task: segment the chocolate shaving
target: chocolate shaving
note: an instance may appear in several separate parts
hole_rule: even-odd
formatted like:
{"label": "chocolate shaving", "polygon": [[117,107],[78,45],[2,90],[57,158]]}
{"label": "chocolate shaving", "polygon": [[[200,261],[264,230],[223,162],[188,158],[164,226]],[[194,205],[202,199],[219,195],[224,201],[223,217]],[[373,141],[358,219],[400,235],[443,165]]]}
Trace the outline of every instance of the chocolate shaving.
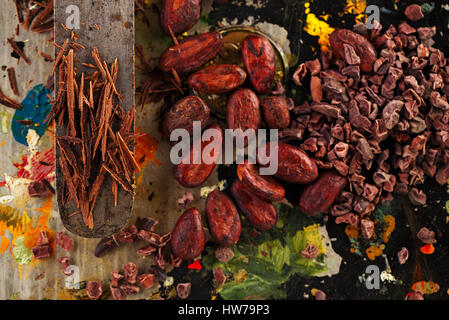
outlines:
{"label": "chocolate shaving", "polygon": [[8,78],[10,83],[11,88],[13,92],[16,96],[20,96],[19,95],[17,84],[16,76],[14,67],[9,67],[7,70],[8,74]]}
{"label": "chocolate shaving", "polygon": [[28,59],[20,48],[14,40],[10,38],[7,38],[7,41],[14,52],[18,55],[29,65],[31,65],[32,64],[30,60]]}
{"label": "chocolate shaving", "polygon": [[23,106],[15,101],[8,97],[0,90],[0,104],[1,104],[7,107],[17,110],[21,109]]}

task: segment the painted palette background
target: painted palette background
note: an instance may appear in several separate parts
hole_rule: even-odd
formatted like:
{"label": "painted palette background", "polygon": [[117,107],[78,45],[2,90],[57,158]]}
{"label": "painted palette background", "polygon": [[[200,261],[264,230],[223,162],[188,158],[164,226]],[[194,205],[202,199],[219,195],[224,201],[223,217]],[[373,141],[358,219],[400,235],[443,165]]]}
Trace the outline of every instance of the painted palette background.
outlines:
{"label": "painted palette background", "polygon": [[[447,212],[444,206],[449,197],[446,189],[429,182],[427,186],[429,205],[417,211],[413,211],[406,200],[397,198],[390,207],[382,209],[381,214],[394,216],[395,226],[381,255],[372,261],[363,250],[359,255],[349,250],[357,239],[349,240],[342,225],[337,225],[330,219],[327,228],[333,249],[343,258],[338,275],[317,278],[294,274],[278,288],[289,299],[313,298],[311,291],[314,287],[325,291],[330,299],[403,299],[415,282],[432,281],[441,287],[437,292],[425,297],[432,299],[446,299],[449,282],[447,271],[449,264]],[[85,290],[67,290],[65,283],[66,279],[56,258],[70,256],[73,264],[79,267],[80,281],[99,280],[104,282],[104,288],[109,285],[110,272],[121,268],[122,264],[132,261],[138,264],[140,271],[145,271],[151,264],[151,259],[138,257],[135,252],[142,244],[123,245],[103,258],[97,258],[92,254],[98,240],[81,238],[69,234],[75,241],[74,251],[69,253],[56,246],[50,259],[20,265],[14,258],[12,241],[25,234],[25,247],[35,240],[40,230],[48,230],[51,234],[64,230],[58,214],[55,199],[23,199],[18,187],[12,203],[2,204],[0,209],[0,252],[0,299],[74,299],[85,298]],[[403,8],[414,1],[402,1],[395,6],[395,0],[375,1],[315,1],[234,0],[221,4],[208,0],[204,0],[201,19],[190,32],[202,31],[223,24],[245,24],[256,25],[275,39],[289,56],[291,69],[295,69],[297,64],[320,56],[318,38],[306,24],[318,20],[334,28],[352,26],[361,9],[372,3],[381,7],[381,22],[385,27],[402,19]],[[136,145],[136,153],[145,165],[136,180],[137,187],[132,222],[138,217],[150,216],[160,221],[156,229],[159,234],[169,232],[183,210],[176,202],[186,191],[172,177],[172,166],[169,162],[169,145],[162,138],[157,127],[161,103],[151,102],[142,109],[138,106],[136,116],[136,130],[148,134]],[[39,35],[22,30],[15,40],[24,42],[24,51],[32,62],[31,67],[11,56],[11,51],[4,38],[13,36],[17,18],[12,1],[7,1],[0,13],[0,66],[15,66],[20,96],[15,98],[9,87],[5,67],[0,70],[0,88],[4,93],[20,102],[35,85],[46,82],[52,67],[51,62],[46,62],[38,52],[53,53],[49,34]],[[0,182],[5,174],[17,177],[23,157],[30,153],[26,146],[17,142],[11,131],[11,123],[14,116],[13,110],[0,106]],[[145,51],[147,61],[154,66],[159,55],[172,41],[161,33],[155,7],[160,1],[148,1],[146,13],[150,25],[142,21],[141,13],[136,15],[136,41]],[[185,264],[171,273],[176,281],[192,281],[191,299],[210,299],[214,292],[211,272],[205,267],[209,264],[205,261],[202,270],[189,269]],[[448,54],[447,40],[449,36],[449,7],[443,7],[444,1],[434,1],[435,7],[422,21],[422,25],[438,25],[437,46]],[[367,290],[363,281],[364,270],[372,263],[393,276],[382,281],[380,290]],[[432,255],[423,255],[419,250],[421,246],[415,235],[421,226],[427,226],[436,231],[438,242]],[[206,181],[205,186],[215,185],[221,178],[232,179],[232,168],[223,167]],[[52,149],[52,128],[48,128],[38,143],[38,151],[44,153]],[[305,98],[307,90],[289,85],[286,89],[298,105]],[[149,298],[157,291],[170,294],[175,289],[171,286],[146,291],[132,298]],[[410,251],[409,261],[404,265],[398,265],[396,254],[405,245]],[[199,189],[193,189],[195,200],[192,204],[201,210],[205,207]],[[20,219],[10,219],[15,212],[8,207],[17,208],[19,214],[29,216],[28,224]],[[145,81],[147,77],[136,69],[136,87]],[[299,191],[291,189],[289,199],[294,203]],[[1,187],[0,196],[11,195],[9,188]],[[126,23],[125,19],[119,15],[110,17]],[[317,20],[309,19],[312,12]]]}

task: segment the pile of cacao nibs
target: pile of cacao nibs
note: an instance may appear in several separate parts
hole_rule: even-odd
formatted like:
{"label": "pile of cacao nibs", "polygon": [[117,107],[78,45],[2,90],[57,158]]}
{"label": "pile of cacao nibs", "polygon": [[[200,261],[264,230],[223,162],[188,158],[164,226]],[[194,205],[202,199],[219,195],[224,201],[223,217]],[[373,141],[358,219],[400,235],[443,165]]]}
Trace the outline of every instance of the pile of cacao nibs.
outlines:
{"label": "pile of cacao nibs", "polygon": [[[397,27],[392,25],[382,34],[380,24],[370,32],[363,24],[354,25],[354,30],[337,30],[329,37],[333,52],[324,52],[319,60],[309,61],[299,66],[293,78],[297,85],[306,84],[309,72],[312,101],[293,108],[293,121],[284,134],[286,139],[292,139],[292,131],[296,134],[295,139],[302,141],[301,148],[312,155],[320,170],[330,170],[348,178],[349,183],[330,208],[330,213],[336,217],[336,223],[348,223],[368,231],[374,226],[369,216],[378,204],[392,200],[394,194],[406,194],[414,206],[426,204],[426,194],[418,187],[424,183],[426,176],[433,178],[441,185],[447,184],[449,174],[449,64],[442,51],[434,47],[435,42],[432,38],[436,33],[436,27],[425,27],[415,28],[403,20]],[[415,8],[408,8],[405,15],[414,22],[422,17]],[[371,237],[372,232],[362,232],[365,238]]]}

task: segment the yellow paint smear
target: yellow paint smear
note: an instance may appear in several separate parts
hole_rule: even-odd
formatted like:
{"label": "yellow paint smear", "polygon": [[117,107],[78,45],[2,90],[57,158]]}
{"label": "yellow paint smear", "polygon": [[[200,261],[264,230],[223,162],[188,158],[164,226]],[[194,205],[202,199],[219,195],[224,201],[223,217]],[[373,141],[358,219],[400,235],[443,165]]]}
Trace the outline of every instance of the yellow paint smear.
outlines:
{"label": "yellow paint smear", "polygon": [[[0,205],[0,234],[1,238],[0,245],[0,254],[8,250],[12,253],[12,249],[14,240],[23,235],[25,239],[25,246],[30,249],[34,247],[38,236],[41,231],[46,231],[52,246],[53,252],[55,248],[54,237],[54,232],[49,228],[48,224],[50,217],[52,205],[52,198],[50,195],[45,201],[41,208],[31,210],[41,212],[38,218],[31,218],[26,211],[23,211],[21,215],[18,210],[6,205]],[[12,235],[12,241],[5,237],[6,230]],[[38,260],[33,259],[32,264],[37,264]]]}
{"label": "yellow paint smear", "polygon": [[386,215],[385,217],[384,215],[385,230],[383,234],[383,239],[384,243],[388,243],[390,239],[391,235],[395,228],[395,218],[391,215]]}
{"label": "yellow paint smear", "polygon": [[320,45],[322,51],[326,51],[330,49],[330,45],[329,38],[330,35],[335,29],[331,27],[326,21],[321,20],[313,13],[307,13],[307,8],[306,11],[307,15],[306,19],[306,23],[304,29],[309,35],[314,36],[319,36],[318,42]]}
{"label": "yellow paint smear", "polygon": [[[319,36],[318,42],[321,46],[321,50],[324,51],[329,50],[330,48],[329,36],[335,29],[329,25],[326,21],[328,21],[330,14],[323,14],[318,17],[310,11],[310,2],[306,2],[304,5],[306,15],[307,15],[304,29],[310,36]],[[366,0],[346,0],[346,5],[343,10],[341,15],[346,14],[350,14],[354,15],[355,23],[362,22],[366,21]]]}
{"label": "yellow paint smear", "polygon": [[366,13],[365,15],[366,7],[366,1],[364,0],[346,0],[347,5],[346,6],[344,10],[345,13],[349,13],[355,15],[355,22],[357,23],[361,22],[365,22],[366,18]]}

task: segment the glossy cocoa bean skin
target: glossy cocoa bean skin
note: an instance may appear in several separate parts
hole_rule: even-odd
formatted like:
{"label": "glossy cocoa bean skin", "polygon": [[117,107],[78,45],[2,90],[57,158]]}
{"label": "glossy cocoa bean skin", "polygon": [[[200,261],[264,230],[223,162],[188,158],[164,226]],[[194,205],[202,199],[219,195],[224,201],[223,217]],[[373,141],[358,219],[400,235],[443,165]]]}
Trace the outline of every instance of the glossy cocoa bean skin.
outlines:
{"label": "glossy cocoa bean skin", "polygon": [[174,45],[168,48],[161,56],[159,61],[159,65],[162,70],[166,72],[171,72],[172,69],[181,74],[190,72],[196,70],[201,66],[216,56],[216,55],[220,50],[223,44],[222,35],[217,32],[213,31],[210,32],[188,37],[181,41],[178,45]]}
{"label": "glossy cocoa bean skin", "polygon": [[231,187],[231,193],[239,209],[253,226],[262,231],[265,231],[270,229],[276,224],[278,217],[275,207],[269,202],[257,196],[244,184],[236,179]]}
{"label": "glossy cocoa bean skin", "polygon": [[281,201],[285,196],[285,190],[283,186],[277,181],[273,177],[264,175],[265,176],[260,175],[258,167],[254,164],[250,164],[247,160],[242,164],[238,164],[237,169],[237,176],[240,181],[248,187],[253,192],[258,196],[268,201]]}
{"label": "glossy cocoa bean skin", "polygon": [[270,129],[280,129],[287,128],[290,123],[290,113],[288,109],[288,104],[287,100],[285,96],[269,96],[264,99],[263,105],[263,110],[265,121]]}
{"label": "glossy cocoa bean skin", "polygon": [[331,34],[329,38],[332,49],[334,54],[339,58],[344,59],[344,44],[351,45],[354,49],[356,53],[361,59],[360,67],[361,71],[367,73],[372,72],[374,63],[377,58],[377,54],[375,49],[373,45],[366,38],[359,34],[347,29],[337,29]]}
{"label": "glossy cocoa bean skin", "polygon": [[271,89],[275,74],[275,65],[276,63],[274,50],[269,40],[263,36],[257,35],[252,35],[245,38],[242,44],[242,57],[245,68],[247,71],[251,82],[255,90],[260,94],[267,94]]}
{"label": "glossy cocoa bean skin", "polygon": [[183,213],[178,220],[172,232],[171,247],[173,254],[183,260],[190,261],[201,254],[204,248],[205,240],[201,215],[197,208],[190,208]]}
{"label": "glossy cocoa bean skin", "polygon": [[231,198],[225,193],[219,190],[215,190],[209,194],[206,203],[206,214],[210,233],[215,242],[221,246],[228,247],[234,246],[238,242],[241,232],[241,223],[238,211]]}
{"label": "glossy cocoa bean skin", "polygon": [[227,113],[226,117],[227,123],[229,129],[240,129],[244,132],[248,129],[258,130],[261,126],[261,116],[260,103],[258,97],[252,90],[245,88],[239,88],[229,97],[227,105]]}
{"label": "glossy cocoa bean skin", "polygon": [[189,77],[188,82],[190,88],[202,92],[212,94],[220,94],[229,92],[241,86],[246,81],[246,73],[243,69],[236,65],[228,64],[222,64],[218,65],[212,65],[196,72]]}
{"label": "glossy cocoa bean skin", "polygon": [[[298,147],[279,142],[278,145],[278,168],[275,177],[283,181],[299,184],[308,184],[318,178],[318,168],[314,160],[310,158],[307,154]],[[267,150],[267,155],[270,155],[272,144],[268,143],[266,146]],[[258,164],[264,165],[262,161],[258,155]]]}
{"label": "glossy cocoa bean skin", "polygon": [[322,213],[326,213],[346,186],[348,182],[347,178],[342,176],[334,171],[328,171],[321,174],[317,180],[305,187],[299,201],[299,207],[302,212],[307,215],[312,216]]}
{"label": "glossy cocoa bean skin", "polygon": [[179,164],[174,167],[174,176],[177,181],[183,186],[189,188],[196,187],[200,185],[209,177],[216,165],[217,160],[221,155],[221,151],[223,140],[223,131],[220,126],[214,124],[207,127],[209,128],[218,130],[220,132],[220,136],[218,141],[214,141],[212,138],[211,141],[202,141],[201,146],[202,153],[206,146],[210,144],[217,144],[216,150],[220,150],[220,152],[213,154],[213,163],[205,163],[202,156],[199,164],[193,164],[193,148],[191,148],[190,152]]}
{"label": "glossy cocoa bean skin", "polygon": [[201,8],[201,0],[162,0],[160,16],[160,22],[163,32],[170,36],[169,26],[175,36],[186,31],[193,27],[200,18]]}
{"label": "glossy cocoa bean skin", "polygon": [[162,123],[162,129],[163,133],[166,137],[170,137],[171,132],[176,129],[186,129],[192,136],[193,130],[193,121],[200,121],[203,128],[209,118],[210,114],[210,110],[206,103],[199,97],[192,95],[184,98],[175,103],[175,104],[164,116]]}

